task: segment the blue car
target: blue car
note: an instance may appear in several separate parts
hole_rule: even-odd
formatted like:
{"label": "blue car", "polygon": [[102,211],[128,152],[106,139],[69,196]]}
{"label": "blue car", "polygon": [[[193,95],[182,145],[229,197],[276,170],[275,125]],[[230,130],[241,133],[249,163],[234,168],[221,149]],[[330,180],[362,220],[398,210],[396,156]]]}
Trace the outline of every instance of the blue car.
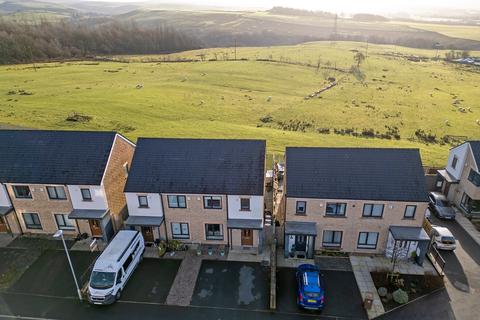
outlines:
{"label": "blue car", "polygon": [[297,305],[302,308],[306,309],[317,310],[322,310],[324,307],[324,282],[323,275],[315,265],[307,264],[303,264],[298,267],[296,272],[297,286]]}

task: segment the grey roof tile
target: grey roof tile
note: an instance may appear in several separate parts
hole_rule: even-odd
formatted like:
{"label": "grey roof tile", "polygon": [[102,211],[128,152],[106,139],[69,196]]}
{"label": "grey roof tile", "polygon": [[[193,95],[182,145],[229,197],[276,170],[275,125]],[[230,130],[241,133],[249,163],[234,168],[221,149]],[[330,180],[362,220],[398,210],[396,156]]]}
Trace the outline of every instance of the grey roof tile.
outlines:
{"label": "grey roof tile", "polygon": [[263,195],[263,189],[265,158],[265,141],[255,140],[186,139],[139,138],[125,189],[126,192],[176,193],[205,194]]}
{"label": "grey roof tile", "polygon": [[63,131],[23,130],[0,130],[0,182],[5,183],[59,184],[82,185],[100,185],[116,133],[112,132]]}
{"label": "grey roof tile", "polygon": [[363,148],[305,148],[289,147],[286,151],[286,192],[288,197],[299,197],[325,199],[378,200],[401,201],[412,201],[428,202],[426,184],[419,151],[415,149]]}

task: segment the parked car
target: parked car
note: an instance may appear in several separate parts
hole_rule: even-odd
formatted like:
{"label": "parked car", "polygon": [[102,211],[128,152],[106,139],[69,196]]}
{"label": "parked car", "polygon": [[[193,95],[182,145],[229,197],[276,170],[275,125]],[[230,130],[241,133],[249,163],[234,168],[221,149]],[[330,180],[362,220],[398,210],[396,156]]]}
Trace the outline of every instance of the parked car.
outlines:
{"label": "parked car", "polygon": [[88,299],[90,303],[103,305],[113,303],[120,298],[121,293],[130,277],[143,257],[145,247],[143,237],[140,232],[131,230],[120,230],[96,261],[91,274],[88,286]]}
{"label": "parked car", "polygon": [[448,228],[434,225],[432,225],[433,246],[440,250],[455,250],[456,246],[456,240],[455,238]]}
{"label": "parked car", "polygon": [[303,264],[298,267],[296,272],[297,284],[297,305],[302,308],[306,309],[317,310],[322,310],[324,307],[324,282],[323,275],[315,265],[307,264]]}
{"label": "parked car", "polygon": [[429,207],[434,214],[439,218],[452,220],[455,219],[456,214],[454,209],[444,195],[438,192],[430,192],[429,197]]}

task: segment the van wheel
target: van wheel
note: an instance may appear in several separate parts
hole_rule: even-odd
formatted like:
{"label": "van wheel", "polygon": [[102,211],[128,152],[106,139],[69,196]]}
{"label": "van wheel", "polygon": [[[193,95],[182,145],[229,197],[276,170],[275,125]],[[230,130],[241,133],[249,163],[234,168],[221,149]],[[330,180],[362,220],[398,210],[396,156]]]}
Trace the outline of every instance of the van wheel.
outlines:
{"label": "van wheel", "polygon": [[121,295],[121,290],[118,290],[118,291],[115,296],[115,299],[118,300],[120,299]]}

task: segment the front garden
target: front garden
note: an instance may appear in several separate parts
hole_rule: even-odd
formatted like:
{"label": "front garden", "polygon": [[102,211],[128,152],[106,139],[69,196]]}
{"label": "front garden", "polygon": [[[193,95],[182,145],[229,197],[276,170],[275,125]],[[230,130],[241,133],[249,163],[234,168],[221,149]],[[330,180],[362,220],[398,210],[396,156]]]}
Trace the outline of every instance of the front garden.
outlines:
{"label": "front garden", "polygon": [[372,272],[371,274],[372,278],[385,310],[388,311],[392,309],[428,294],[444,286],[443,279],[437,275],[409,275],[396,273],[382,272]]}

